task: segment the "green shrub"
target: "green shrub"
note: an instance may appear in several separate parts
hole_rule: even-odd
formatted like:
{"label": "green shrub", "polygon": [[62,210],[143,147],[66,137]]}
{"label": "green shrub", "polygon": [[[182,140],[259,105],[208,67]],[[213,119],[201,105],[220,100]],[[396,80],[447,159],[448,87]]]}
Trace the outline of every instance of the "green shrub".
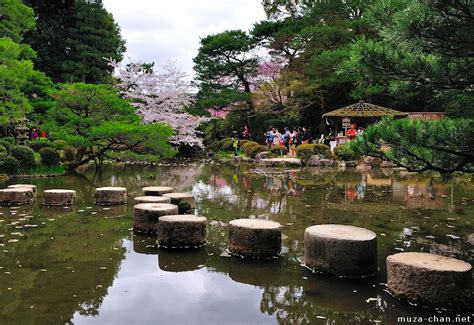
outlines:
{"label": "green shrub", "polygon": [[281,145],[276,145],[278,146],[273,146],[270,148],[270,152],[271,152],[273,156],[282,156],[287,154],[288,152],[287,148],[286,147]]}
{"label": "green shrub", "polygon": [[5,140],[4,139],[3,137],[1,140],[0,138],[0,146],[3,146],[7,152],[10,152],[11,150],[12,145],[9,141]]}
{"label": "green shrub", "polygon": [[41,163],[43,166],[50,167],[58,166],[60,162],[60,157],[59,153],[56,149],[47,147],[44,147],[46,148],[42,148],[39,152],[41,157]]}
{"label": "green shrub", "polygon": [[16,142],[15,138],[11,137],[2,137],[0,140],[8,142],[11,146],[15,145],[16,143]]}
{"label": "green shrub", "polygon": [[18,173],[20,165],[20,162],[15,158],[11,156],[1,155],[0,156],[0,173],[4,173],[9,175],[13,175]]}
{"label": "green shrub", "polygon": [[65,161],[69,162],[74,160],[76,155],[77,151],[74,147],[70,146],[67,146],[63,151]]}
{"label": "green shrub", "polygon": [[305,164],[310,158],[310,157],[314,155],[315,154],[314,151],[315,145],[313,144],[300,144],[296,149],[297,157],[300,158]]}
{"label": "green shrub", "polygon": [[30,147],[24,146],[13,146],[11,152],[12,156],[16,158],[19,161],[21,170],[29,170],[36,167],[37,165],[35,160],[35,156],[34,152]]}
{"label": "green shrub", "polygon": [[250,150],[251,148],[259,145],[257,142],[251,141],[247,141],[241,145],[241,150],[243,151],[246,156],[250,156]]}
{"label": "green shrub", "polygon": [[327,158],[328,157],[331,155],[330,147],[324,144],[314,144],[314,148],[313,150],[314,154],[321,155]]}
{"label": "green shrub", "polygon": [[334,153],[338,159],[346,161],[358,160],[360,157],[360,155],[351,150],[349,146],[347,145],[339,145],[333,149]]}
{"label": "green shrub", "polygon": [[3,145],[0,145],[0,155],[8,155],[8,151],[7,150]]}
{"label": "green shrub", "polygon": [[65,150],[63,149],[67,147],[67,142],[63,140],[56,140],[51,143],[53,148],[57,149],[58,150]]}
{"label": "green shrub", "polygon": [[38,152],[43,148],[48,147],[52,147],[52,143],[50,141],[46,140],[47,141],[41,140],[43,141],[37,140],[32,140],[34,141],[29,141],[27,144],[30,148],[37,152]]}
{"label": "green shrub", "polygon": [[251,158],[255,158],[257,154],[261,152],[268,151],[268,148],[266,146],[260,145],[256,145],[258,146],[254,146],[249,149],[249,155]]}
{"label": "green shrub", "polygon": [[221,140],[220,139],[219,146],[220,150],[226,151],[230,151],[233,150],[233,144],[234,140],[231,138],[225,138]]}

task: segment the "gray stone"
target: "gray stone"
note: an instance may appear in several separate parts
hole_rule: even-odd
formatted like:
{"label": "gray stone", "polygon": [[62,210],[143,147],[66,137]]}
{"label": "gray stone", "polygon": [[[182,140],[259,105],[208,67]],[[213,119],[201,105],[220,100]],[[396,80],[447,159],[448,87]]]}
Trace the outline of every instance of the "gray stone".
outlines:
{"label": "gray stone", "polygon": [[377,260],[377,247],[376,234],[373,232],[364,228],[343,225],[329,224],[308,227],[305,231],[304,239],[305,255],[305,264],[313,270],[340,276],[357,277],[372,275],[376,272]]}
{"label": "gray stone", "polygon": [[267,158],[259,160],[258,164],[264,167],[297,167],[302,166],[302,163],[300,159],[296,158]]}
{"label": "gray stone", "polygon": [[168,198],[171,200],[171,204],[177,205],[179,210],[179,214],[188,214],[193,212],[195,208],[195,200],[193,194],[189,193],[168,193],[163,195],[163,196]]}
{"label": "gray stone", "polygon": [[326,167],[336,167],[337,164],[335,160],[329,159],[322,159],[320,160],[321,166]]}
{"label": "gray stone", "polygon": [[140,197],[135,197],[134,200],[135,204],[146,203],[171,203],[171,199],[166,197],[160,196],[138,196]]}
{"label": "gray stone", "polygon": [[147,196],[161,196],[167,193],[171,193],[174,192],[174,188],[173,187],[163,186],[151,186],[147,187],[144,187],[142,190],[144,195]]}
{"label": "gray stone", "polygon": [[205,217],[190,215],[168,215],[159,218],[157,229],[157,234],[158,242],[161,246],[169,248],[187,248],[201,246],[206,243],[207,225],[207,220]]}
{"label": "gray stone", "polygon": [[0,190],[0,204],[7,205],[23,205],[32,204],[34,200],[34,191],[30,188],[22,187],[20,188],[12,188],[4,189]]}
{"label": "gray stone", "polygon": [[28,184],[16,184],[12,185],[9,185],[8,188],[28,188],[32,189],[35,196],[37,195],[37,187],[36,185]]}
{"label": "gray stone", "polygon": [[255,157],[255,161],[258,162],[263,159],[266,159],[271,158],[271,152],[267,151],[262,152],[258,153]]}
{"label": "gray stone", "polygon": [[346,161],[345,164],[346,167],[353,168],[357,167],[358,163],[357,161]]}
{"label": "gray stone", "polygon": [[97,188],[95,192],[95,200],[97,205],[118,205],[125,204],[127,196],[126,188],[122,187],[103,187],[101,188]]}
{"label": "gray stone", "polygon": [[258,219],[239,219],[229,222],[229,250],[232,254],[246,257],[267,258],[278,256],[281,251],[281,225],[278,223],[273,221]]}
{"label": "gray stone", "polygon": [[324,158],[320,155],[312,155],[309,159],[307,163],[307,167],[308,166],[318,167],[322,165],[321,160]]}
{"label": "gray stone", "polygon": [[52,190],[47,190],[43,192],[43,203],[44,205],[53,206],[73,205],[75,203],[76,199],[76,191],[72,190],[54,189],[50,189]]}
{"label": "gray stone", "polygon": [[387,287],[396,297],[406,299],[413,303],[418,303],[424,305],[432,305],[442,307],[462,308],[470,304],[472,273],[472,267],[470,264],[460,260],[435,254],[412,252],[405,252],[388,256],[386,261],[387,263]]}
{"label": "gray stone", "polygon": [[385,160],[381,162],[380,167],[381,168],[393,168],[397,166],[393,163],[389,161]]}
{"label": "gray stone", "polygon": [[160,217],[168,215],[176,215],[178,212],[178,207],[175,205],[164,203],[142,203],[134,206],[134,230],[140,232],[146,233],[155,234],[157,230],[157,224]]}
{"label": "gray stone", "polygon": [[472,234],[468,235],[467,240],[468,243],[472,246],[474,246],[474,233],[470,233]]}

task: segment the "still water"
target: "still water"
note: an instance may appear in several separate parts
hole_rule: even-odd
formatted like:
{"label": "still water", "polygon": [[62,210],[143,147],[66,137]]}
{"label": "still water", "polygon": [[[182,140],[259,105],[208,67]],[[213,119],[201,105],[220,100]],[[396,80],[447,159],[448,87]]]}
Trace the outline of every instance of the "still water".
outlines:
{"label": "still water", "polygon": [[[0,183],[0,188],[15,183],[32,183],[38,185],[38,200],[32,207],[0,207],[0,324],[306,324],[396,324],[399,316],[450,316],[450,312],[412,306],[394,299],[386,292],[385,257],[399,251],[425,251],[455,257],[473,263],[474,251],[467,238],[474,233],[474,182],[461,179],[447,182],[424,177],[407,178],[376,170],[365,172],[326,170],[293,170],[275,173],[254,170],[250,167],[214,166],[196,164],[191,166],[150,167],[136,166],[108,166],[100,176],[93,170],[84,170],[77,175],[54,178],[18,180]],[[197,201],[197,213],[208,218],[208,244],[204,248],[190,251],[163,250],[156,248],[154,237],[134,235],[132,231],[133,197],[140,195],[142,187],[156,184],[174,186],[178,191],[193,191]],[[376,277],[360,280],[335,278],[313,273],[302,267],[304,228],[321,223],[339,223],[365,227],[378,233],[379,272]],[[226,254],[227,224],[232,219],[254,217],[276,220],[283,225],[283,245],[281,258],[269,261],[243,260]],[[130,200],[126,206],[98,207],[93,204],[94,189],[101,186],[126,186]],[[79,202],[72,208],[48,208],[40,206],[42,190],[54,188],[76,189]],[[461,315],[472,315],[472,310],[463,310]]]}

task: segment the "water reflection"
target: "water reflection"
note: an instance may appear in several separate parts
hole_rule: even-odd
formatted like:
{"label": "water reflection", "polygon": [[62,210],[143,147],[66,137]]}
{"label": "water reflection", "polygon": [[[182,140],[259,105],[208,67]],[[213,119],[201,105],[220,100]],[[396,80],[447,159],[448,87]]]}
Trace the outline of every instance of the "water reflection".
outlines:
{"label": "water reflection", "polygon": [[[36,183],[39,193],[36,204],[30,207],[0,207],[0,323],[204,323],[208,324],[257,323],[316,323],[355,324],[375,322],[394,323],[399,315],[431,315],[437,311],[419,309],[393,299],[384,290],[386,256],[399,251],[426,251],[463,259],[472,263],[474,253],[468,238],[474,231],[472,224],[474,212],[474,184],[470,181],[453,180],[447,183],[431,177],[407,178],[388,173],[384,170],[346,171],[312,169],[270,172],[244,167],[207,166],[133,167],[107,167],[101,175],[86,169],[83,174],[51,179],[20,180]],[[181,191],[192,191],[197,199],[196,213],[208,217],[208,243],[204,248],[188,251],[158,249],[155,237],[132,234],[133,196],[141,194],[141,187],[158,184],[169,185]],[[303,234],[306,227],[327,221],[366,227],[378,233],[378,263],[380,271],[375,278],[358,281],[331,278],[309,272],[300,265],[303,257]],[[244,217],[257,217],[279,221],[283,226],[283,255],[277,260],[264,261],[244,260],[227,256],[227,225],[230,220]],[[98,207],[93,204],[94,187],[109,185],[126,186],[129,194],[128,204],[116,207]],[[75,188],[79,202],[72,208],[41,207],[41,192],[47,188]]]}

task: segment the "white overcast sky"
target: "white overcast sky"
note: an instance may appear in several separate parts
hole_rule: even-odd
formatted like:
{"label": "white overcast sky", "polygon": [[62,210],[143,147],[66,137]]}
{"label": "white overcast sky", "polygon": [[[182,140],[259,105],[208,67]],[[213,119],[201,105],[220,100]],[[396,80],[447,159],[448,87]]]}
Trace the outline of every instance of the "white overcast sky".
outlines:
{"label": "white overcast sky", "polygon": [[155,64],[162,64],[169,60],[174,60],[187,73],[191,76],[193,75],[193,59],[196,55],[199,47],[200,38],[227,30],[236,29],[250,30],[255,22],[265,19],[265,14],[260,0],[124,0],[103,0],[104,6],[111,12],[121,28],[123,37],[126,41],[127,51],[124,58],[130,57],[135,61],[155,62]]}

